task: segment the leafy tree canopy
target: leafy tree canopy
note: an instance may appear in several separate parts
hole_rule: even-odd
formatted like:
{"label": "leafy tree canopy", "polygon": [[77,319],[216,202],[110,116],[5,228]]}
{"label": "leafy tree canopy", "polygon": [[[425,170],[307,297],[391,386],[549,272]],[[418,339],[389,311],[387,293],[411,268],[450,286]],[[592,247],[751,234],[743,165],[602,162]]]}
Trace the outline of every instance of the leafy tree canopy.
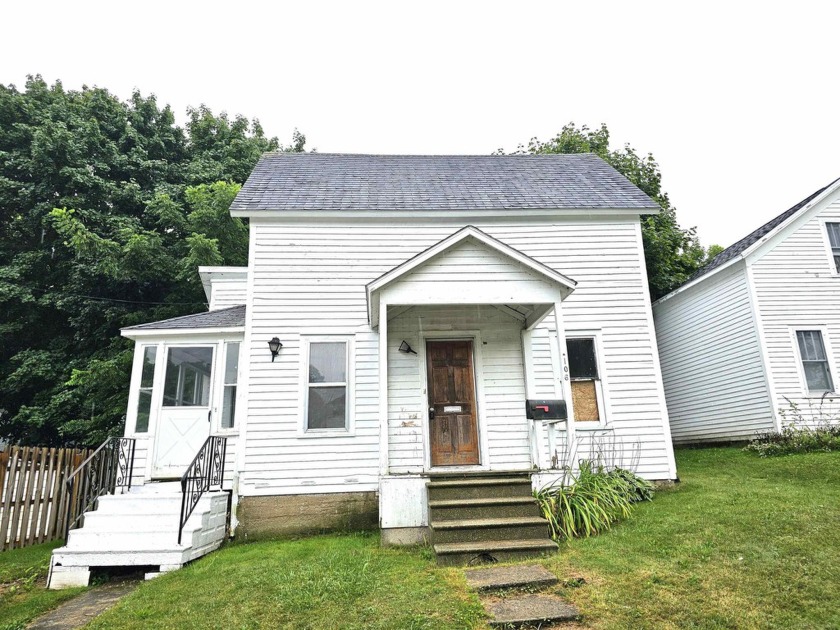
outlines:
{"label": "leafy tree canopy", "polygon": [[721,251],[721,247],[713,245],[707,252],[701,245],[693,228],[685,229],[680,227],[676,217],[676,212],[667,195],[662,189],[659,165],[651,154],[642,157],[628,144],[622,149],[614,150],[610,148],[608,127],[603,124],[598,129],[591,129],[585,125],[578,127],[573,123],[568,123],[557,136],[544,142],[532,137],[527,146],[520,145],[514,154],[577,153],[594,153],[610,164],[661,206],[660,214],[642,216],[642,231],[650,293],[653,300],[669,292],[684,282],[715,255]]}
{"label": "leafy tree canopy", "polygon": [[276,138],[266,137],[258,121],[218,114],[203,106],[189,110],[185,127],[177,126],[171,108],[137,92],[124,102],[100,87],[71,91],[36,76],[28,79],[24,90],[0,84],[0,436],[23,442],[42,444],[96,444],[119,428],[125,410],[133,343],[119,337],[119,327],[201,311],[206,304],[197,273],[197,265],[243,265],[247,263],[248,231],[244,221],[230,216],[227,207],[263,152],[279,150],[303,151],[306,138],[296,130],[291,147],[281,147]]}

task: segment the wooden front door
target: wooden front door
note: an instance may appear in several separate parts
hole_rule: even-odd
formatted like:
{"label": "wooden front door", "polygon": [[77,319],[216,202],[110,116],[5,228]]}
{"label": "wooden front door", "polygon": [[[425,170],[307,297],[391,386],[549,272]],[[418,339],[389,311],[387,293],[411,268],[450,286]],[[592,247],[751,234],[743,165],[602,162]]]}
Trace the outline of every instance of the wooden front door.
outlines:
{"label": "wooden front door", "polygon": [[427,341],[426,347],[427,365],[431,462],[432,466],[479,465],[478,434],[473,363],[473,342],[469,340],[447,340],[443,341]]}

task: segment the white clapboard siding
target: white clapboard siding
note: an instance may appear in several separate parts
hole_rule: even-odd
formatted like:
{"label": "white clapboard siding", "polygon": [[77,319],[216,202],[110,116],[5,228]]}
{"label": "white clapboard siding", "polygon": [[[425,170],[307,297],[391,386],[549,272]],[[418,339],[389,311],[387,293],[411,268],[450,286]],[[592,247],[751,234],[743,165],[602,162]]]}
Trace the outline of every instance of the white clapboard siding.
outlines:
{"label": "white clapboard siding", "polygon": [[211,284],[211,295],[210,299],[209,310],[216,310],[245,304],[247,292],[247,279],[212,279]]}
{"label": "white clapboard siding", "polygon": [[840,314],[840,278],[832,268],[824,222],[840,222],[840,200],[835,199],[805,215],[765,254],[757,258],[752,267],[752,275],[759,308],[770,368],[772,372],[776,397],[774,402],[777,408],[786,411],[782,423],[794,421],[796,416],[790,413],[790,402],[797,405],[805,422],[820,422],[821,412],[834,411],[835,416],[840,408],[840,400],[834,395],[821,402],[820,397],[808,397],[793,333],[794,329],[821,329],[828,343],[835,380],[835,389],[840,391]]}
{"label": "white clapboard siding", "polygon": [[774,424],[769,391],[764,372],[758,334],[751,306],[745,264],[738,263],[703,282],[654,306],[654,315],[672,437],[675,443],[682,443],[747,439],[758,433],[773,430]]}
{"label": "white clapboard siding", "polygon": [[[251,300],[249,304],[250,343],[243,361],[249,368],[248,421],[241,485],[243,495],[374,490],[378,487],[379,446],[377,333],[369,328],[364,285],[465,226],[449,222],[276,222],[252,219]],[[646,450],[639,471],[653,479],[673,476],[668,463],[670,448],[663,425],[668,415],[659,400],[646,290],[643,278],[643,260],[637,220],[559,219],[536,222],[508,221],[477,223],[479,229],[579,282],[575,292],[566,300],[565,325],[601,331],[611,383],[624,388],[611,395],[616,424],[625,423],[629,432],[643,436]],[[354,339],[355,357],[353,404],[354,433],[335,437],[302,436],[300,335],[342,334]],[[418,451],[423,445],[414,426],[394,426],[404,446],[393,464],[416,471]],[[391,411],[418,407],[418,392],[392,393]],[[504,418],[503,408],[515,412],[513,400],[488,391],[487,405]],[[265,342],[277,335],[285,346],[272,364]],[[499,461],[519,461],[515,446],[500,446]],[[506,361],[521,344],[517,333]],[[487,437],[500,436],[499,426],[492,427]],[[416,421],[406,412],[405,423]],[[394,362],[403,359],[388,352]],[[395,376],[403,368],[394,364]],[[419,379],[415,387],[423,394]]]}

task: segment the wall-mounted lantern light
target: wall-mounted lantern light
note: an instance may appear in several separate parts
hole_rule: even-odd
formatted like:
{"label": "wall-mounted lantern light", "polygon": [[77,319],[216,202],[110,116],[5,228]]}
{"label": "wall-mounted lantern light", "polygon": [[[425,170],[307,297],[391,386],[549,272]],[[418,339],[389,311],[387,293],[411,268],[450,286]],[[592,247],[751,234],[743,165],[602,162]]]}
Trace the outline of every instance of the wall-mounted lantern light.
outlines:
{"label": "wall-mounted lantern light", "polygon": [[278,337],[273,337],[268,343],[269,348],[272,356],[272,363],[275,359],[283,345],[280,341]]}
{"label": "wall-mounted lantern light", "polygon": [[398,348],[400,352],[408,354],[417,354],[406,341],[403,340]]}

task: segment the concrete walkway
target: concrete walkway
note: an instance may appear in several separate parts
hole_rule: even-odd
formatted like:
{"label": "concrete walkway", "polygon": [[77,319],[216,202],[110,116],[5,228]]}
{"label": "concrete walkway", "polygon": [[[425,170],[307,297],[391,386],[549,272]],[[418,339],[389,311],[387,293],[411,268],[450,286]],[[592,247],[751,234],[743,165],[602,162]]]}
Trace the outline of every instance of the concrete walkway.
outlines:
{"label": "concrete walkway", "polygon": [[540,592],[557,584],[557,577],[540,565],[512,565],[466,570],[465,575],[468,586],[479,592],[481,601],[490,618],[490,627],[509,628],[546,628],[546,624],[566,624],[576,621],[579,617],[578,611],[564,599],[554,594]]}
{"label": "concrete walkway", "polygon": [[66,602],[32,622],[27,628],[31,630],[73,630],[81,628],[102,613],[116,604],[120,599],[133,591],[139,585],[140,581],[122,581],[100,585]]}

